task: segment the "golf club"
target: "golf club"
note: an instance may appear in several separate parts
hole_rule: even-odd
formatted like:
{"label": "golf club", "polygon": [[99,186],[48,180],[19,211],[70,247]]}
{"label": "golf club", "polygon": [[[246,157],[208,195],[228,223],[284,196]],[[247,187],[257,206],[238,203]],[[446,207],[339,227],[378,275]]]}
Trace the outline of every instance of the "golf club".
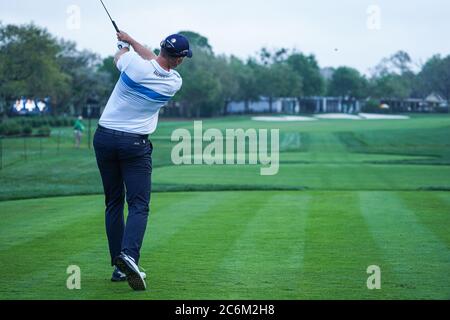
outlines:
{"label": "golf club", "polygon": [[120,31],[116,23],[115,22],[112,18],[110,14],[102,0],[100,0],[103,6],[111,21],[117,33],[121,32]]}

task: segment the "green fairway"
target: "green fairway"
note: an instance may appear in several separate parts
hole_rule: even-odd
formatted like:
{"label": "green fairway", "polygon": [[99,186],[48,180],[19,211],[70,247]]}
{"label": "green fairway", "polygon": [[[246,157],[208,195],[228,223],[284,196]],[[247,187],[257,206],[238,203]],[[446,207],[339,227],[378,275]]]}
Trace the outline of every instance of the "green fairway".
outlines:
{"label": "green fairway", "polygon": [[[0,269],[14,271],[15,276],[0,278],[0,299],[351,299],[450,299],[450,287],[450,116],[414,116],[409,120],[375,120],[371,121],[323,120],[312,122],[266,123],[251,121],[247,116],[208,120],[203,123],[204,129],[259,128],[280,128],[280,171],[276,176],[260,176],[260,166],[174,166],[169,158],[174,143],[169,140],[174,128],[193,128],[193,122],[162,122],[152,140],[155,147],[151,215],[142,254],[141,264],[149,275],[147,293],[135,293],[124,283],[114,284],[109,281],[111,273],[104,223],[104,199],[93,150],[88,150],[86,141],[81,151],[73,149],[70,129],[55,130],[49,139],[4,139],[3,168],[0,172]],[[68,265],[77,265],[82,269],[81,290],[70,291],[66,287]],[[381,267],[381,290],[368,290],[366,269],[370,264]]]}
{"label": "green fairway", "polygon": [[[338,120],[323,120],[311,123],[262,123],[249,120],[245,117],[217,119],[204,121],[203,128],[217,128],[223,130],[227,128],[280,128],[280,170],[278,176],[259,176],[260,166],[174,166],[170,160],[171,151],[176,143],[170,141],[171,133],[178,128],[193,128],[193,122],[163,122],[152,139],[155,149],[153,156],[154,172],[153,179],[155,191],[228,190],[300,190],[450,190],[450,117],[446,115],[414,117],[410,120],[364,121]],[[0,171],[0,200],[21,199],[70,195],[98,194],[102,192],[100,177],[97,169],[93,150],[88,150],[86,140],[82,150],[74,150],[71,129],[54,130],[52,137],[43,141],[41,152],[39,139],[27,139],[27,159],[24,158],[24,139],[4,139],[4,169]]]}
{"label": "green fairway", "polygon": [[[170,193],[154,195],[153,210],[143,251],[142,265],[149,273],[149,291],[144,293],[132,293],[127,284],[113,284],[109,282],[110,271],[103,225],[102,197],[94,196],[4,202],[0,204],[2,215],[0,253],[2,270],[14,270],[18,277],[1,277],[0,282],[0,294],[2,298],[95,299],[308,299],[345,299],[424,298],[449,299],[450,238],[447,231],[450,196],[443,192],[279,192],[254,192]],[[366,268],[374,263],[382,268],[383,290],[369,291],[366,286]],[[68,265],[79,265],[82,273],[81,290],[69,291],[65,286],[67,276],[65,272]]]}

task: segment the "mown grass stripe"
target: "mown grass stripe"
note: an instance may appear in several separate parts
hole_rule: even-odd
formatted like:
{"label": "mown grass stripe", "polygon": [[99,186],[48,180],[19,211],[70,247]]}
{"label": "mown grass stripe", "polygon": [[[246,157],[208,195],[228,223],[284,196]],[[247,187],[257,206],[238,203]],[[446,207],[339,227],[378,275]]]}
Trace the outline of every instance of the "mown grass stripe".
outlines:
{"label": "mown grass stripe", "polygon": [[420,222],[422,224],[446,245],[450,251],[450,234],[449,230],[450,220],[450,192],[417,192],[413,193],[403,192],[401,193],[397,193],[409,210],[414,213]]}
{"label": "mown grass stripe", "polygon": [[385,262],[395,271],[396,278],[400,280],[392,285],[401,289],[401,293],[395,298],[432,299],[446,299],[450,297],[450,273],[450,252],[446,245],[418,219],[414,212],[401,200],[401,195],[390,192],[360,192],[363,217],[364,215],[371,232],[383,254]]}
{"label": "mown grass stripe", "polygon": [[280,299],[287,298],[295,299],[299,292],[299,285],[303,262],[304,240],[304,231],[309,195],[292,192],[283,193],[274,192],[261,199],[256,199],[257,203],[253,202],[256,212],[232,247],[223,258],[217,273],[223,276],[225,281],[234,287],[225,297],[229,299],[270,299],[274,289]]}
{"label": "mown grass stripe", "polygon": [[153,285],[154,292],[164,299],[187,299],[193,296],[200,299],[206,299],[220,296],[230,291],[230,284],[223,280],[222,276],[217,276],[215,272],[222,260],[223,255],[226,255],[256,212],[247,208],[254,205],[253,197],[258,197],[258,193],[248,193],[229,193],[215,197],[206,197],[202,200],[213,203],[209,214],[200,216],[190,220],[171,237],[166,242],[165,246],[161,246],[151,252],[149,258],[152,264],[155,281]]}
{"label": "mown grass stripe", "polygon": [[[425,208],[423,215],[445,226],[445,213],[439,209],[448,206],[448,198],[444,192],[409,192],[408,196],[389,192],[307,192],[225,192],[157,194],[154,198],[153,211],[143,252],[142,264],[149,274],[149,291],[141,294],[133,293],[126,284],[111,284],[109,278],[111,273],[104,224],[102,196],[81,202],[77,209],[86,214],[72,221],[73,209],[61,211],[60,215],[69,217],[69,223],[57,223],[45,229],[45,222],[36,219],[41,230],[36,230],[29,242],[18,239],[18,244],[0,252],[0,267],[4,270],[15,270],[17,277],[0,278],[0,296],[4,299],[167,299],[286,298],[315,299],[374,298],[448,298],[448,275],[442,270],[448,270],[448,264],[442,264],[443,259],[448,259],[448,249],[432,228],[422,222],[413,208]],[[1,232],[10,226],[20,226],[20,219],[51,216],[54,209],[81,200],[76,198],[47,199],[53,204],[18,214],[9,213],[7,226],[0,224]],[[382,269],[382,291],[369,291],[365,286],[367,276],[365,270],[369,264],[379,264]],[[78,264],[82,270],[82,291],[69,291],[65,286],[67,277],[65,270],[69,264]],[[419,278],[420,285],[415,288],[405,281],[411,274]],[[379,230],[386,230],[392,234],[375,233],[370,219],[378,219]],[[384,214],[391,209],[397,213],[399,206],[403,211],[388,219]],[[416,263],[416,267],[404,270],[402,266],[404,261]],[[418,194],[417,201],[429,202],[421,207],[410,202]],[[7,238],[14,244],[14,231]],[[416,268],[425,272],[416,275]],[[20,206],[21,200],[14,205]]]}
{"label": "mown grass stripe", "polygon": [[310,299],[375,299],[383,297],[382,293],[368,290],[366,284],[368,275],[366,273],[367,267],[380,262],[380,253],[360,213],[360,203],[357,194],[353,192],[311,192],[312,197],[310,202],[306,225],[306,242],[304,264],[304,270],[301,283],[302,292],[299,298]]}
{"label": "mown grass stripe", "polygon": [[[135,299],[127,285],[117,284],[111,287],[110,278],[112,270],[109,264],[109,254],[104,226],[103,197],[95,197],[100,208],[100,215],[90,201],[79,205],[87,213],[80,219],[76,219],[70,223],[58,224],[47,229],[44,234],[38,231],[38,235],[26,242],[18,244],[1,253],[3,257],[2,270],[17,270],[18,274],[14,279],[14,283],[6,283],[9,279],[3,279],[5,283],[0,280],[0,287],[13,288],[13,291],[3,292],[0,288],[0,294],[16,298],[15,293],[20,293],[20,298],[31,299],[44,296],[49,299],[58,299],[62,297],[72,299],[100,299],[105,297],[97,293],[100,291],[111,291],[111,299],[119,299],[124,298]],[[190,194],[176,194],[169,198],[168,203],[176,204],[180,207],[164,205],[165,211],[170,210],[176,216],[169,219],[172,223],[175,219],[184,223],[191,221],[196,214],[204,214],[208,212],[209,206],[203,206],[208,202],[203,201],[201,192]],[[155,237],[150,237],[148,232],[146,240],[152,245],[143,247],[143,266],[151,266],[153,262],[146,261],[150,255],[149,251],[164,243],[165,239],[170,238],[165,232],[174,233],[174,229],[167,225],[159,226],[158,219],[154,224],[158,231]],[[69,291],[66,287],[66,268],[70,265],[78,265],[82,271],[82,291]],[[73,201],[77,198],[59,198],[52,201],[57,208],[66,203],[66,200]],[[152,210],[156,216],[161,206],[153,206]],[[185,211],[187,207],[192,208],[191,215]],[[5,258],[14,255],[17,259],[9,260]],[[144,299],[152,298],[150,295],[139,296]],[[166,204],[167,195],[160,201]],[[149,223],[149,228],[153,225],[151,216]],[[31,214],[22,214],[22,218]],[[162,263],[171,263],[170,259]]]}
{"label": "mown grass stripe", "polygon": [[[89,249],[105,240],[106,236],[101,232],[103,224],[103,215],[96,215],[95,212],[92,216],[64,225],[57,229],[49,231],[43,235],[34,238],[27,242],[22,242],[5,250],[1,251],[1,263],[0,268],[9,272],[15,275],[14,277],[2,277],[0,280],[0,288],[11,288],[20,289],[24,292],[32,290],[37,294],[40,287],[48,287],[54,290],[65,288],[65,282],[66,276],[65,271],[68,266],[79,262],[72,259],[73,255]],[[104,262],[108,261],[106,252],[102,255],[97,255],[97,259]]]}
{"label": "mown grass stripe", "polygon": [[[64,227],[70,226],[77,223],[90,218],[93,215],[103,215],[103,196],[83,196],[81,197],[49,198],[46,199],[0,202],[1,219],[0,230],[0,251],[5,250],[17,245],[32,241],[33,239],[45,237],[49,233],[57,231]],[[70,212],[70,214],[65,213]]]}
{"label": "mown grass stripe", "polygon": [[[204,201],[205,195],[200,192],[194,192],[190,193],[182,192],[180,193],[156,193],[152,195],[152,199],[151,212],[145,240],[142,248],[147,251],[152,251],[156,249],[160,246],[165,246],[168,240],[193,220],[203,215],[207,215],[211,211],[211,207],[215,205],[213,201]],[[211,197],[215,197],[220,195],[221,199],[226,199],[226,194],[211,193]],[[172,200],[167,201],[168,198]]]}

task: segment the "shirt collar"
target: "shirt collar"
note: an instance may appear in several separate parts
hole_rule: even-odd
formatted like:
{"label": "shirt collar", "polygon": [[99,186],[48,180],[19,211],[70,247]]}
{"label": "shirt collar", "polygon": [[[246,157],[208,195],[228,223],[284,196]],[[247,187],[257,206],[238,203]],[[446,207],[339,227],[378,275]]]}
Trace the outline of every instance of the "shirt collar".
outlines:
{"label": "shirt collar", "polygon": [[168,71],[161,67],[157,61],[155,60],[151,60],[151,62],[158,71],[160,73],[164,75],[167,75],[168,76],[172,74],[172,70],[170,71]]}

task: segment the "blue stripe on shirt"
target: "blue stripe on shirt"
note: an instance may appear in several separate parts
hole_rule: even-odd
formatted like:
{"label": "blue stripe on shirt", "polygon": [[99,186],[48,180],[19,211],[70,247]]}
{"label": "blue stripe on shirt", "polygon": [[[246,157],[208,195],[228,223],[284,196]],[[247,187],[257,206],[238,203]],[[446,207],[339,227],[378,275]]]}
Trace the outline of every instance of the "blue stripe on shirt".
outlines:
{"label": "blue stripe on shirt", "polygon": [[135,82],[130,78],[128,76],[124,71],[121,75],[121,80],[129,87],[133,90],[134,90],[144,95],[148,98],[159,102],[167,102],[173,97],[163,95],[152,90],[140,84]]}

